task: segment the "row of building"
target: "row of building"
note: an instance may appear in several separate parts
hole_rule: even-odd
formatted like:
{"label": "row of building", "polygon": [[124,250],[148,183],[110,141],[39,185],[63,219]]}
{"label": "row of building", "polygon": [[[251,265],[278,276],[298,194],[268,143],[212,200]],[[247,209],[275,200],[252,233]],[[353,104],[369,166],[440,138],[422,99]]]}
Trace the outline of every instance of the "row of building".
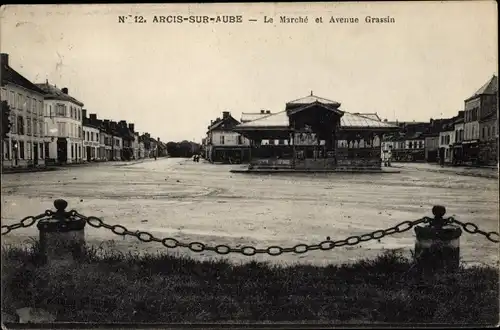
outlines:
{"label": "row of building", "polygon": [[[333,106],[340,103],[312,95],[287,103],[287,108],[292,108],[297,104],[309,108],[314,107],[320,111],[338,112],[342,119],[338,132],[344,134],[346,130],[357,130],[356,134],[386,130],[381,134],[380,157],[385,159],[390,153],[392,161],[417,161],[438,162],[446,164],[471,164],[494,165],[498,164],[498,77],[494,75],[475,93],[466,99],[464,110],[458,111],[457,115],[451,118],[439,119],[432,119],[428,122],[391,122],[382,119],[375,113],[341,113]],[[242,113],[240,121],[233,117],[229,111],[222,112],[222,116],[211,121],[202,144],[203,156],[211,162],[234,163],[249,162],[252,157],[252,144],[257,141],[260,157],[264,157],[263,152],[272,148],[261,148],[267,145],[286,146],[291,143],[287,136],[297,128],[285,125],[288,119],[282,113],[289,115],[293,113],[289,109],[284,112],[273,113],[268,110],[252,113]],[[300,137],[292,141],[296,145],[314,145],[325,141],[320,141],[313,135],[301,133]],[[242,134],[242,129],[246,125],[259,132],[254,141],[248,138],[249,134]],[[317,158],[314,152],[321,153],[321,148],[309,148],[308,154],[303,157],[312,159]],[[277,127],[289,133],[271,135],[268,130]],[[305,121],[314,122],[315,113],[303,111],[302,117],[309,114]],[[329,151],[337,154],[343,148],[342,141],[338,141],[338,146]],[[278,137],[275,139],[267,139],[264,135]],[[297,157],[302,153],[294,149]],[[358,141],[354,139],[352,142],[355,146]]]}
{"label": "row of building", "polygon": [[166,156],[166,145],[159,138],[155,139],[148,133],[139,134],[133,123],[128,123],[124,120],[118,121],[107,119],[99,119],[95,113],[88,113],[83,102],[70,95],[68,88],[58,88],[47,81],[43,83],[33,83],[24,77],[9,65],[9,55],[1,53],[1,101],[6,101],[10,108],[10,132],[3,137],[2,146],[2,168],[15,167],[42,166],[48,164],[80,163],[98,161],[128,160]]}
{"label": "row of building", "polygon": [[432,119],[428,122],[417,123],[413,122],[396,123],[400,128],[398,133],[385,136],[382,144],[383,154],[391,152],[393,161],[417,161],[438,162],[442,164],[457,165],[465,164],[486,165],[498,165],[498,77],[494,75],[471,96],[464,100],[464,110],[458,111],[456,116],[450,118]]}

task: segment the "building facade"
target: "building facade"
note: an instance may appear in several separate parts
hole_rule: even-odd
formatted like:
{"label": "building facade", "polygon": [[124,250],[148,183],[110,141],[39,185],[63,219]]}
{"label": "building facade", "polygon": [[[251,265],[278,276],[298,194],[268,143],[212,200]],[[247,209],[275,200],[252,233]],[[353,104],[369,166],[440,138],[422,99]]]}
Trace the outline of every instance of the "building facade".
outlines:
{"label": "building facade", "polygon": [[442,164],[451,164],[453,161],[453,145],[455,142],[455,129],[454,125],[453,120],[449,120],[451,121],[445,125],[442,130],[439,134],[439,148],[438,161]]}
{"label": "building facade", "polygon": [[133,159],[140,159],[139,141],[139,133],[134,131],[134,139],[132,143],[133,155]]}
{"label": "building facade", "polygon": [[69,94],[68,88],[59,89],[48,82],[36,85],[45,92],[44,99],[45,124],[46,128],[46,136],[48,144],[48,157],[51,162],[60,163],[79,163],[83,161],[83,120],[82,111],[83,103],[72,97]]}
{"label": "building facade", "polygon": [[481,110],[479,118],[479,160],[482,165],[498,165],[498,79],[495,74],[487,83],[485,88],[483,90],[481,98]]}
{"label": "building facade", "polygon": [[[233,128],[241,123],[231,116],[230,112],[226,111],[223,114],[222,118],[218,118],[212,122],[207,131],[205,151],[206,153],[205,158],[213,163],[235,163],[248,162],[250,155],[250,140],[238,132],[233,131]],[[268,113],[264,115],[271,115]]]}
{"label": "building facade", "polygon": [[[489,127],[491,133],[491,128],[496,122],[497,115],[498,83],[497,75],[493,75],[485,84],[470,97],[464,101],[465,105],[464,122],[464,140],[462,144],[464,161],[467,163],[478,164],[482,164],[497,163],[497,146],[495,134],[487,133]],[[495,130],[499,130],[497,124]],[[483,130],[485,134],[482,135]]]}
{"label": "building facade", "polygon": [[9,55],[2,53],[0,61],[1,69],[1,86],[0,95],[1,101],[6,101],[11,110],[10,117],[11,124],[11,129],[7,136],[2,142],[2,166],[6,168],[13,167],[18,167],[45,166],[45,129],[43,108],[44,92],[34,84],[20,74],[9,65]]}
{"label": "building facade", "polygon": [[98,161],[101,160],[101,146],[100,142],[101,140],[100,134],[100,130],[98,126],[93,126],[96,124],[89,121],[91,120],[86,120],[86,112],[87,111],[83,110],[83,114],[84,118],[83,123],[83,159],[88,162]]}

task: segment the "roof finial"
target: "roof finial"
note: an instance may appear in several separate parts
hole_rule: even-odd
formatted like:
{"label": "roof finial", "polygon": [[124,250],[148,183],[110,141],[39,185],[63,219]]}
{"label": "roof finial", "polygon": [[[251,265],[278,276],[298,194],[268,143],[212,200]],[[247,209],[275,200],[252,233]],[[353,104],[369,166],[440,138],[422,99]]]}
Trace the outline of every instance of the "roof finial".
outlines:
{"label": "roof finial", "polygon": [[310,96],[313,96],[313,91],[311,89],[311,93]]}

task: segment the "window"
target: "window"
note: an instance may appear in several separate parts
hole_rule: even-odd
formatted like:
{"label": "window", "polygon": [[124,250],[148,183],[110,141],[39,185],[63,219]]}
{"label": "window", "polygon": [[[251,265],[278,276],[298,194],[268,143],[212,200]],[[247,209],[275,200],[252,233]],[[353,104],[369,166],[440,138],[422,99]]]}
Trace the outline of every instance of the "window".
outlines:
{"label": "window", "polygon": [[224,135],[221,135],[220,138],[220,144],[224,144],[224,137],[225,139]]}
{"label": "window", "polygon": [[78,120],[81,120],[81,110],[80,109],[76,110],[79,112],[77,112],[78,114]]}
{"label": "window", "polygon": [[99,133],[96,133],[96,142],[99,142]]}
{"label": "window", "polygon": [[7,93],[6,89],[2,88],[1,87],[0,95],[0,99],[3,101],[7,99]]}
{"label": "window", "polygon": [[39,134],[42,138],[43,137],[46,135],[47,135],[44,131],[44,123],[45,122],[41,121],[39,123]]}
{"label": "window", "polygon": [[53,113],[52,105],[49,105],[49,116],[52,117],[54,116],[54,111]]}
{"label": "window", "polygon": [[88,142],[89,138],[89,132],[87,131],[85,136],[85,140],[87,140]]}
{"label": "window", "polygon": [[17,134],[17,117],[15,113],[11,112],[11,114],[10,118],[12,126],[11,127],[11,133],[16,134]]}
{"label": "window", "polygon": [[25,156],[24,143],[25,142],[21,141],[19,143],[19,158],[21,159],[25,159]]}
{"label": "window", "polygon": [[36,136],[38,135],[38,122],[36,118],[34,119],[33,120],[33,135]]}
{"label": "window", "polygon": [[3,144],[4,142],[3,151],[4,149],[3,159],[5,160],[9,160],[10,158],[10,153],[9,155],[10,150],[9,145],[9,141],[7,140],[2,141]]}
{"label": "window", "polygon": [[91,132],[91,137],[90,141],[94,141],[94,132]]}
{"label": "window", "polygon": [[43,159],[44,158],[43,154],[44,150],[43,147],[43,143],[39,143],[39,159]]}
{"label": "window", "polygon": [[44,116],[43,110],[44,112],[43,103],[42,101],[38,101],[39,116]]}
{"label": "window", "polygon": [[22,116],[18,116],[17,121],[17,134],[22,135],[24,135],[24,118]]}
{"label": "window", "polygon": [[48,159],[50,155],[49,152],[50,144],[49,142],[45,142],[44,145],[44,153],[45,159]]}
{"label": "window", "polygon": [[66,117],[66,107],[62,104],[57,104],[56,107],[56,114],[57,116]]}
{"label": "window", "polygon": [[11,108],[15,108],[15,92],[13,91],[11,91],[9,95],[9,100],[8,100],[9,105]]}
{"label": "window", "polygon": [[38,104],[36,99],[34,97],[32,100],[31,108],[33,113],[36,114],[37,112],[37,106]]}
{"label": "window", "polygon": [[22,95],[19,93],[18,92],[16,102],[18,110],[19,109],[23,108],[22,107]]}
{"label": "window", "polygon": [[32,135],[32,122],[30,117],[27,117],[26,120],[26,134],[28,135]]}
{"label": "window", "polygon": [[73,108],[74,107],[70,106],[70,114],[71,118],[74,118],[74,113]]}

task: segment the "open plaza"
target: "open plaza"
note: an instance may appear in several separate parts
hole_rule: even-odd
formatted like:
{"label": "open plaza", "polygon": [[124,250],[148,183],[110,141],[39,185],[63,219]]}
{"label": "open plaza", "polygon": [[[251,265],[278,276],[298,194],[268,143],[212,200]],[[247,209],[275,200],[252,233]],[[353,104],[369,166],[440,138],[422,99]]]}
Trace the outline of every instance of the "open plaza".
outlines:
{"label": "open plaza", "polygon": [[[176,158],[168,158],[135,163],[102,163],[95,166],[66,168],[55,171],[4,175],[2,179],[2,224],[15,223],[27,216],[40,214],[47,209],[54,210],[53,201],[60,197],[68,201],[68,209],[74,209],[86,216],[98,216],[110,225],[120,224],[132,231],[147,231],[160,238],[172,237],[184,243],[199,242],[213,246],[224,244],[234,247],[249,245],[264,248],[271,246],[292,247],[300,243],[317,244],[329,237],[334,240],[388,228],[406,220],[415,220],[432,215],[431,210],[434,205],[446,206],[447,214],[463,222],[473,222],[486,232],[498,230],[498,186],[497,171],[486,169],[471,170],[442,168],[426,164],[394,164],[400,173],[358,174],[354,173],[282,174],[262,175],[234,174],[229,171],[246,165],[219,165]],[[328,251],[313,251],[302,254],[286,253],[279,256],[259,255],[252,257],[232,253],[226,257],[233,262],[256,260],[290,264],[297,263],[327,264],[348,262],[367,257],[375,257],[385,250],[398,249],[408,254],[414,249],[415,233],[411,230],[353,246],[341,247]],[[127,251],[154,252],[158,251],[178,255],[189,255],[200,259],[225,258],[212,252],[193,253],[186,248],[169,249],[155,242],[144,243],[135,238],[119,236],[106,229],[87,226],[85,234],[87,243]],[[461,260],[468,264],[498,265],[498,246],[479,235],[472,235],[464,232],[460,239]],[[2,237],[3,245],[29,242],[31,237],[39,238],[36,226],[18,229]]]}

